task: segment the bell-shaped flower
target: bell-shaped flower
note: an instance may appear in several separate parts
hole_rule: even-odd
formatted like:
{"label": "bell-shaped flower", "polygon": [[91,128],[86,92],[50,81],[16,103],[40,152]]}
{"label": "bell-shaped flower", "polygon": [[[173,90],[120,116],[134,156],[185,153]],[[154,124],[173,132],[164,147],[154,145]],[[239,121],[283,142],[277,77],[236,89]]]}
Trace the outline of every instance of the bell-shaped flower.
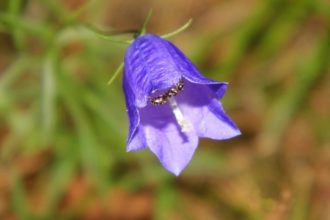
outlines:
{"label": "bell-shaped flower", "polygon": [[170,42],[150,33],[137,38],[128,48],[125,56],[123,85],[130,125],[127,142],[127,151],[141,150],[147,147],[155,154],[166,169],[176,175],[180,174],[190,161],[198,145],[199,138],[209,138],[219,140],[231,138],[240,134],[239,129],[224,111],[222,105],[219,101],[227,90],[227,84],[205,78],[201,74],[188,58],[175,46]]}

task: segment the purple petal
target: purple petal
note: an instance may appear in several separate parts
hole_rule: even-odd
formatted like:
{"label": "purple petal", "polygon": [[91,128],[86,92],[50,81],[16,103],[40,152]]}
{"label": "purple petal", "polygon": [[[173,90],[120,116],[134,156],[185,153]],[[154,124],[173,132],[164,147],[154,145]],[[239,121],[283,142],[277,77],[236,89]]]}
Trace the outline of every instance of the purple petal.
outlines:
{"label": "purple petal", "polygon": [[147,144],[151,151],[155,154],[166,169],[176,175],[179,175],[181,171],[185,168],[191,159],[198,145],[198,137],[194,130],[183,133],[176,120],[169,105],[155,106],[148,105],[148,106],[140,110],[141,116],[141,122],[146,138]]}
{"label": "purple petal", "polygon": [[226,88],[227,83],[223,82],[220,82],[213,80],[205,78],[198,70],[196,66],[182,53],[180,49],[178,49],[175,45],[168,41],[166,41],[166,42],[168,46],[167,48],[170,52],[174,61],[176,62],[176,66],[180,69],[184,78],[193,83],[207,85],[209,85],[209,87],[215,94],[217,99],[221,99],[225,93],[227,86]]}
{"label": "purple petal", "polygon": [[145,137],[143,129],[141,129],[141,125],[137,130],[133,135],[133,136],[129,142],[127,144],[127,152],[132,151],[141,150],[146,148],[147,146],[145,139]]}
{"label": "purple petal", "polygon": [[[216,98],[212,91],[208,85],[201,85],[188,82],[185,82],[185,90],[177,96],[177,100],[181,109],[186,117],[192,122],[199,137],[204,137],[221,140],[231,138],[240,134],[239,130],[235,124],[228,116],[224,111],[222,105]],[[222,85],[225,87],[227,85]]]}
{"label": "purple petal", "polygon": [[[129,146],[130,144],[137,132],[138,127],[140,122],[140,118],[138,110],[135,105],[135,96],[131,88],[126,79],[126,75],[124,75],[123,84],[123,88],[125,96],[126,105],[128,114],[129,124],[129,129],[127,141],[127,145]],[[128,150],[133,147],[128,148]],[[133,144],[136,145],[136,143]]]}
{"label": "purple petal", "polygon": [[168,49],[168,45],[165,40],[155,35],[147,34],[137,38],[128,48],[125,57],[124,73],[128,82],[130,85],[136,97],[136,106],[141,108],[147,105],[147,97],[156,90],[166,89],[172,86],[178,82],[182,75],[172,57]]}

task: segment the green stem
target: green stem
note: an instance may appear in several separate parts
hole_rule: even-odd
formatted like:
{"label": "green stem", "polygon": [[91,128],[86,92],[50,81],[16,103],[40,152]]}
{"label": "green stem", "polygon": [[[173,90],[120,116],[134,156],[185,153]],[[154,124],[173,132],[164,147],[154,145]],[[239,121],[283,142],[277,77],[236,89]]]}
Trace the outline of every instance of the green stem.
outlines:
{"label": "green stem", "polygon": [[191,24],[192,23],[192,19],[189,19],[188,22],[187,21],[184,25],[172,32],[165,34],[160,37],[165,38],[166,38],[166,39],[176,35],[186,30]]}
{"label": "green stem", "polygon": [[150,9],[148,14],[144,22],[141,30],[139,34],[140,35],[144,35],[146,33],[146,29],[151,17],[152,13],[152,9]]}
{"label": "green stem", "polygon": [[124,65],[123,61],[116,70],[112,77],[110,79],[107,84],[109,85],[112,84],[112,83],[119,74],[123,69]]}

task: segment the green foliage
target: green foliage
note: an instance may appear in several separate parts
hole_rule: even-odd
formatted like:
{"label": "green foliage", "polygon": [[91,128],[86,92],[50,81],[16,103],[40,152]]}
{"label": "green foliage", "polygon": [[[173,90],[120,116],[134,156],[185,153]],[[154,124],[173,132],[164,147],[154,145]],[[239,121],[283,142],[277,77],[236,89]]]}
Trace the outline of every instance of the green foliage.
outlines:
{"label": "green foliage", "polygon": [[[37,0],[0,0],[0,183],[6,183],[0,198],[7,202],[5,211],[0,211],[0,219],[9,219],[14,216],[20,219],[79,219],[89,215],[89,208],[98,203],[107,204],[110,208],[104,208],[105,219],[115,219],[126,215],[124,208],[119,216],[111,208],[116,206],[106,200],[119,191],[126,191],[131,197],[125,199],[130,201],[142,194],[146,198],[151,198],[152,211],[147,211],[139,218],[172,219],[272,219],[325,219],[321,200],[313,203],[313,187],[326,191],[325,183],[314,180],[311,176],[320,174],[313,167],[322,167],[329,161],[321,155],[328,152],[329,118],[322,114],[329,105],[325,99],[329,86],[330,34],[329,6],[323,1],[298,1],[270,0],[256,3],[245,16],[238,13],[238,19],[228,15],[228,20],[239,20],[226,28],[214,23],[216,19],[223,19],[221,12],[213,12],[224,7],[223,3],[209,3],[203,19],[194,14],[172,14],[164,21],[172,25],[180,17],[184,22],[191,17],[196,21],[191,29],[177,37],[179,47],[187,46],[188,55],[205,74],[214,79],[230,81],[229,91],[224,100],[224,106],[242,129],[243,136],[236,140],[224,142],[202,141],[192,163],[181,177],[175,178],[164,170],[150,152],[125,153],[125,146],[128,124],[121,86],[121,77],[110,78],[121,74],[123,57],[128,41],[132,40],[133,36],[99,37],[105,34],[97,30],[121,30],[122,26],[107,28],[95,28],[101,23],[107,17],[129,23],[139,14],[141,18],[134,28],[140,28],[147,14],[141,11],[131,15],[116,13],[116,8],[105,9],[104,1],[74,1],[78,6],[71,8],[65,1]],[[285,140],[300,134],[295,125],[296,121],[308,124],[306,133],[312,144],[291,142]],[[161,3],[155,3],[149,30],[167,31],[161,27]],[[77,201],[69,196],[84,191]],[[173,33],[184,30],[190,25],[190,21]],[[73,182],[78,176],[87,182],[85,187],[84,181]],[[302,172],[305,176],[303,180],[295,180]],[[166,10],[179,7],[179,1]],[[118,45],[112,41],[125,42]],[[277,210],[281,205],[285,210]]]}

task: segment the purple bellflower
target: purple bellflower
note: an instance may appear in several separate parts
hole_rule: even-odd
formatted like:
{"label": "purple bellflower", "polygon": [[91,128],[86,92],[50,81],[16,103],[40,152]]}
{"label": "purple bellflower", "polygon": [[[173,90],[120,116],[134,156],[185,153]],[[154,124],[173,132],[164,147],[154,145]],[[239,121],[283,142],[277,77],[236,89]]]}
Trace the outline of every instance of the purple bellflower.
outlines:
{"label": "purple bellflower", "polygon": [[222,105],[218,100],[222,98],[227,88],[227,83],[215,81],[203,77],[191,61],[175,46],[170,42],[158,36],[151,34],[146,34],[136,38],[128,48],[125,56],[123,86],[130,125],[127,142],[127,151],[141,150],[147,147],[155,154],[166,169],[176,175],[180,174],[190,161],[198,145],[199,137],[221,140],[231,138],[240,134],[239,129],[224,111]]}

